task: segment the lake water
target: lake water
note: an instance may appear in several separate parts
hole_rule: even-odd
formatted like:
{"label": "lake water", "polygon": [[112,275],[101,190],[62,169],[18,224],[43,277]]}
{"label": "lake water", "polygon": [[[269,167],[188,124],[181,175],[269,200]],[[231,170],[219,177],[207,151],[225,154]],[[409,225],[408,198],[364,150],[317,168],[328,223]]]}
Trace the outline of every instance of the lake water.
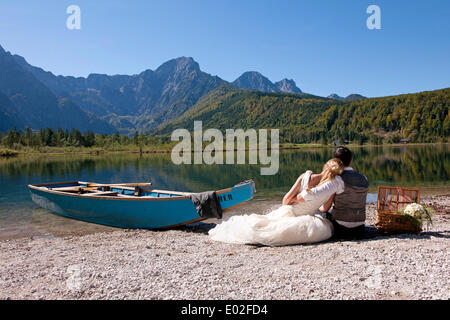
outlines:
{"label": "lake water", "polygon": [[[332,157],[333,148],[313,148],[281,151],[279,173],[273,176],[260,176],[260,165],[173,165],[169,154],[152,154],[146,155],[126,154],[47,156],[37,156],[30,158],[18,158],[0,159],[0,240],[22,237],[39,236],[54,236],[75,235],[115,229],[59,217],[39,208],[32,202],[27,188],[28,184],[62,181],[91,181],[107,183],[128,182],[151,182],[155,188],[182,191],[198,192],[226,188],[250,178],[256,182],[256,198],[240,209],[233,210],[232,214],[259,212],[277,204],[295,181],[299,175],[308,169],[319,172],[326,161]],[[374,201],[377,185],[386,185],[420,187],[423,193],[442,193],[450,191],[450,144],[423,146],[393,146],[353,148],[354,156],[353,167],[367,176],[370,182],[370,190],[369,201]]]}

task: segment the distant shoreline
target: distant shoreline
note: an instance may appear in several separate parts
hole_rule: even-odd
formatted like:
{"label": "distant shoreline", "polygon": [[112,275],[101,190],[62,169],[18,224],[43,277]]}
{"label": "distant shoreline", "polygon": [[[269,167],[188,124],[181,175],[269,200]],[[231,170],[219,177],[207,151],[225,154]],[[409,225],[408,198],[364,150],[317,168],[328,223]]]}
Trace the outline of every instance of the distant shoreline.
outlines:
{"label": "distant shoreline", "polygon": [[[157,149],[145,148],[139,149],[139,147],[110,149],[106,148],[106,149],[94,147],[44,147],[37,149],[28,148],[24,150],[20,150],[5,148],[0,148],[0,158],[22,157],[26,156],[43,155],[54,155],[77,154],[93,155],[116,154],[150,154],[171,153],[173,145],[170,145],[170,147]],[[410,143],[404,144],[400,143],[392,144],[383,144],[379,145],[367,144],[362,145],[352,144],[345,145],[350,148],[377,147],[396,147],[419,146],[442,145],[449,145],[450,143],[436,142],[434,143]],[[319,149],[333,148],[338,147],[333,145],[309,144],[298,144],[284,143],[280,145],[279,150],[295,150],[312,148]],[[249,151],[250,149],[246,147],[245,151]]]}

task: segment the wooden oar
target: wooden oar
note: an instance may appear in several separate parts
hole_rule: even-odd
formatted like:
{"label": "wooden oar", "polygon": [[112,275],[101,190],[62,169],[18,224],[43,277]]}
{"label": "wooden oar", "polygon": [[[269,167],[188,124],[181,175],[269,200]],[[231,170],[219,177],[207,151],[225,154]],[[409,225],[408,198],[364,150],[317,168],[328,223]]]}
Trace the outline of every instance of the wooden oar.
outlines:
{"label": "wooden oar", "polygon": [[106,186],[112,187],[131,186],[149,186],[153,184],[151,183],[127,183],[109,184],[103,184],[99,183],[83,182],[79,181],[79,184],[85,184],[89,187],[108,187]]}
{"label": "wooden oar", "polygon": [[62,187],[50,188],[51,190],[58,191],[74,192],[85,191],[93,191],[97,190],[98,187],[94,186],[90,187],[72,186],[70,187]]}

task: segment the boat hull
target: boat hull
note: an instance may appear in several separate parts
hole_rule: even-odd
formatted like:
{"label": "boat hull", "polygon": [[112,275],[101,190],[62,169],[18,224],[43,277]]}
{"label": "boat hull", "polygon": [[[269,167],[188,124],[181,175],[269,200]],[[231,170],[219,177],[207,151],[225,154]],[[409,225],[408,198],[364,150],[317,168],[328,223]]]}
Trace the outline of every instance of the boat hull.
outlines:
{"label": "boat hull", "polygon": [[[157,198],[139,197],[132,198],[102,197],[86,197],[76,194],[70,194],[49,190],[37,186],[29,185],[32,199],[39,206],[61,216],[98,224],[130,229],[155,229],[166,228],[190,223],[202,220],[189,196],[173,196]],[[223,211],[230,209],[253,198],[254,192],[254,182],[250,181],[227,189],[216,192]],[[69,184],[54,184],[60,186],[64,186]]]}

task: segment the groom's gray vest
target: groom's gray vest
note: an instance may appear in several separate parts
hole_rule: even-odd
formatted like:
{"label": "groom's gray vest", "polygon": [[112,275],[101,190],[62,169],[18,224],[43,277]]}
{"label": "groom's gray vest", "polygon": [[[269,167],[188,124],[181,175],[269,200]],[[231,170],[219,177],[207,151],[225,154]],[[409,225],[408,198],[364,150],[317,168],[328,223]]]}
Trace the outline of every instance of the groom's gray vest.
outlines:
{"label": "groom's gray vest", "polygon": [[367,178],[363,175],[354,170],[345,170],[341,176],[344,182],[345,186],[344,192],[335,196],[332,214],[334,220],[346,222],[365,222],[366,216],[366,198],[368,191],[369,184]]}

